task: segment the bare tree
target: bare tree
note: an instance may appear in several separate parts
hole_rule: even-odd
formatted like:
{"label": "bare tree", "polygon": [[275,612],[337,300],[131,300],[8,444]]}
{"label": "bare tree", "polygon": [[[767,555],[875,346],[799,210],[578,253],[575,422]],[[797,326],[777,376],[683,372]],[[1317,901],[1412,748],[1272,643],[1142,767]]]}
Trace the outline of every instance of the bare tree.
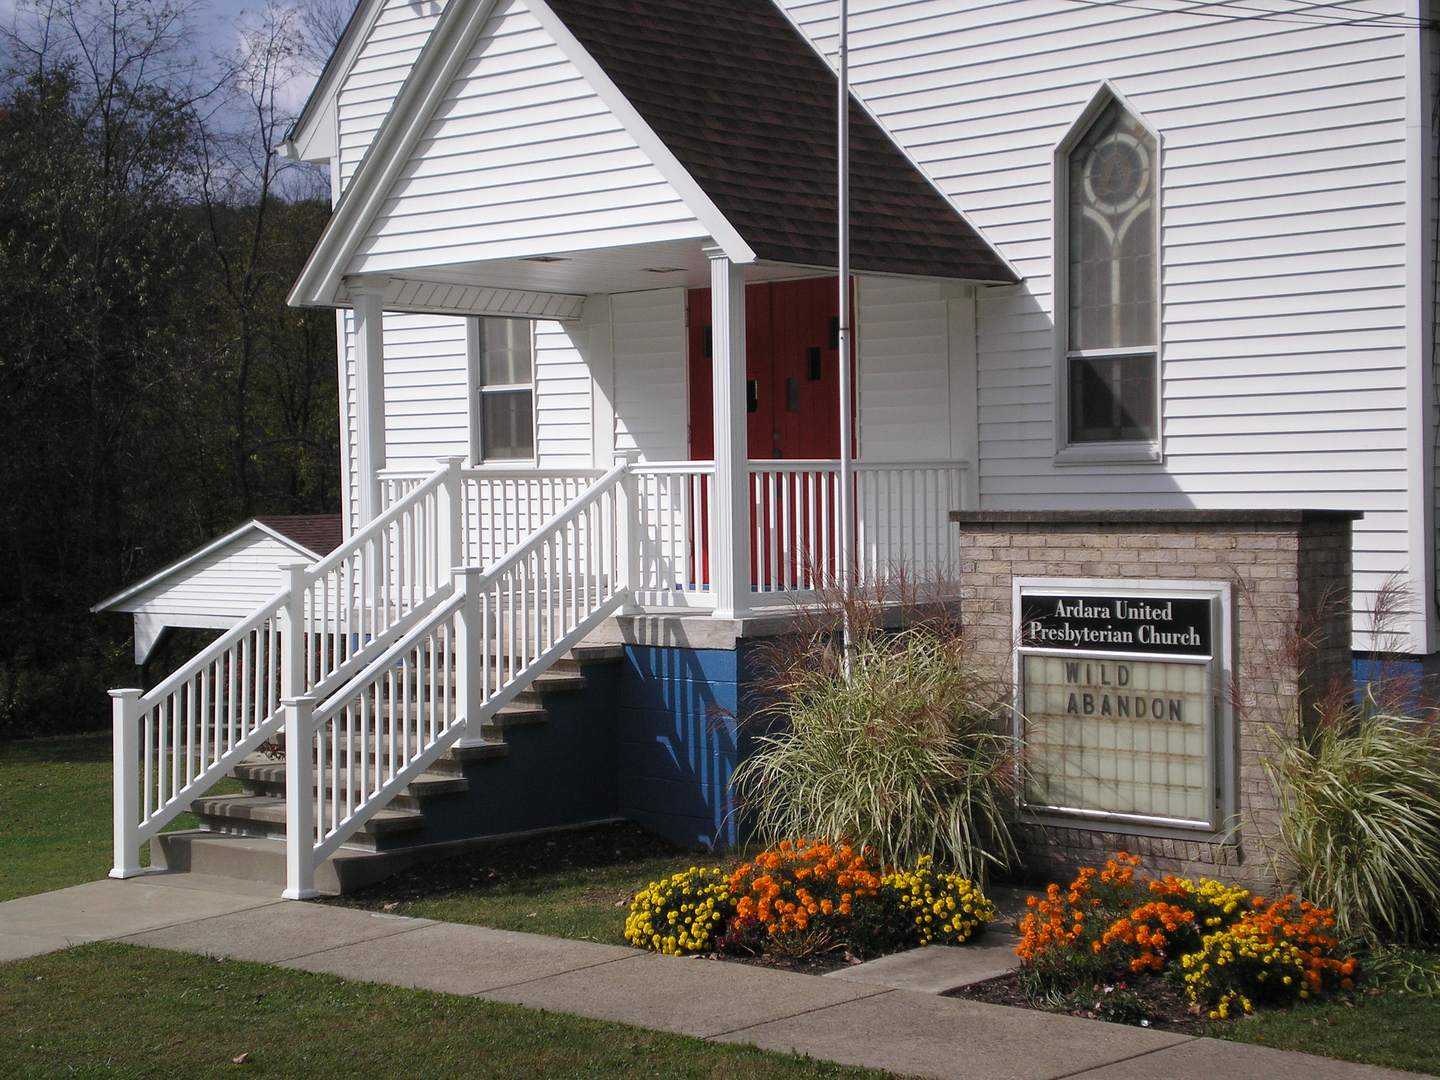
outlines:
{"label": "bare tree", "polygon": [[241,513],[248,516],[255,507],[250,473],[258,451],[265,443],[297,437],[295,431],[255,431],[252,424],[253,382],[258,361],[277,359],[273,330],[276,310],[284,311],[284,295],[295,267],[296,245],[307,246],[283,220],[291,206],[284,196],[306,189],[312,167],[280,157],[276,150],[293,120],[284,104],[296,81],[308,81],[302,16],[294,9],[271,2],[261,13],[240,22],[239,50],[224,72],[224,115],[237,118],[229,131],[208,130],[200,136],[200,190],[218,295],[227,310],[217,313],[212,325],[227,327],[228,333],[210,338],[215,348],[211,365],[224,389],[230,420],[232,481]]}
{"label": "bare tree", "polygon": [[306,58],[317,76],[336,48],[357,7],[357,0],[305,0],[300,8],[301,29],[303,33]]}

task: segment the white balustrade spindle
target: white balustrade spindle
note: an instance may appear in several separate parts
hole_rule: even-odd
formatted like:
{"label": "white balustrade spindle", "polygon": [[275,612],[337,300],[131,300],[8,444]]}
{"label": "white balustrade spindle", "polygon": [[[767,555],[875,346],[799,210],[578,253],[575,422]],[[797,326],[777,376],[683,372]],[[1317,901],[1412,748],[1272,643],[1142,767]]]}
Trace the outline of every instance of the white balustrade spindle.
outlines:
{"label": "white balustrade spindle", "polygon": [[709,581],[709,542],[710,512],[714,496],[714,465],[706,461],[636,465],[631,468],[635,480],[639,551],[637,598],[641,603],[700,603]]}

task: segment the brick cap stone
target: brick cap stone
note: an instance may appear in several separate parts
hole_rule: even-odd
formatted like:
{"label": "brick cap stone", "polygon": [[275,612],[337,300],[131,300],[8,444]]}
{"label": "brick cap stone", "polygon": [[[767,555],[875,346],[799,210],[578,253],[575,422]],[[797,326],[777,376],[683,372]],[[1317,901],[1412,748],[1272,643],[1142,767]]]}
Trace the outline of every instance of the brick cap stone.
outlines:
{"label": "brick cap stone", "polygon": [[1309,509],[1293,510],[1268,510],[1188,509],[1166,510],[1004,510],[950,511],[950,522],[971,526],[997,526],[1035,524],[1077,525],[1082,524],[1113,525],[1242,525],[1246,524],[1285,525],[1354,521],[1364,518],[1363,511]]}

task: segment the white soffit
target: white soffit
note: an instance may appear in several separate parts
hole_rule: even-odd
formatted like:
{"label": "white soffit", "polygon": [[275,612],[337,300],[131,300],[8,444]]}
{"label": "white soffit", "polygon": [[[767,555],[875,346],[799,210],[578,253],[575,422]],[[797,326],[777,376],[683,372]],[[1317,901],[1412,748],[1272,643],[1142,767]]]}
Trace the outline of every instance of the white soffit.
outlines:
{"label": "white soffit", "polygon": [[582,318],[585,296],[567,294],[408,279],[392,279],[386,290],[383,306],[385,310],[440,314],[496,316],[567,321]]}

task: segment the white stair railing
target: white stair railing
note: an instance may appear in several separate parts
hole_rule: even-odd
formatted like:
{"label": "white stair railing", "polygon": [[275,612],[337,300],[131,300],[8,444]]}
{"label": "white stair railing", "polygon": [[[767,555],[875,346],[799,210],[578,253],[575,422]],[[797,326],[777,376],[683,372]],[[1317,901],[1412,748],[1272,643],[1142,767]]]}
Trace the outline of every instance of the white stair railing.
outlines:
{"label": "white stair railing", "polygon": [[227,632],[147,693],[137,689],[113,690],[114,864],[109,876],[123,878],[141,873],[140,848],[241,760],[278,732],[283,718],[280,708],[281,613],[286,596],[283,592]]}
{"label": "white stair railing", "polygon": [[287,801],[287,898],[314,897],[314,868],[349,839],[465,734],[479,740],[483,723],[624,603],[632,572],[633,480],[622,462],[492,566],[457,569],[455,590],[400,639],[327,699],[305,694],[286,698]]}
{"label": "white stair railing", "polygon": [[308,569],[295,570],[287,604],[290,615],[303,630],[302,683],[296,683],[296,693],[320,697],[350,677],[428,613],[450,593],[451,566],[463,544],[463,524],[458,514],[460,459],[451,459],[438,471],[415,486],[345,544]]}
{"label": "white stair railing", "polygon": [[282,695],[324,695],[370,661],[450,596],[450,567],[464,543],[459,514],[459,459],[414,486],[403,498],[315,566],[292,565],[290,585],[146,693],[131,689],[113,691],[114,849],[113,878],[141,874],[140,848],[248,755],[280,732],[284,722]]}

